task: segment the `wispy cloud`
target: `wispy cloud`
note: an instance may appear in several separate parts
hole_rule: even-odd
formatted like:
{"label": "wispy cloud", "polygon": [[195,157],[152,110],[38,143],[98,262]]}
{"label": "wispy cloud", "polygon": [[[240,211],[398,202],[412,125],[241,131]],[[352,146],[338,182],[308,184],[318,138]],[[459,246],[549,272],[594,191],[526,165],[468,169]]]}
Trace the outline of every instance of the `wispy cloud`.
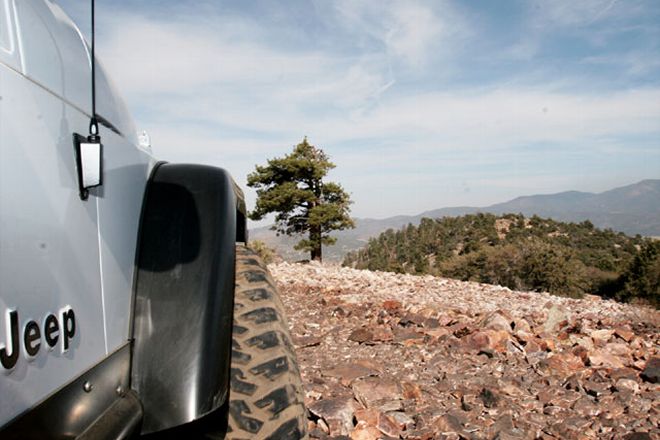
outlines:
{"label": "wispy cloud", "polygon": [[[660,59],[653,36],[660,36],[659,9],[653,2],[600,0],[537,2],[527,5],[477,9],[450,1],[388,1],[378,2],[340,0],[291,3],[283,11],[259,2],[258,13],[238,2],[164,3],[154,12],[124,1],[100,18],[102,35],[98,52],[137,116],[139,126],[149,129],[156,153],[168,160],[197,161],[228,167],[242,185],[255,164],[285,153],[305,135],[325,149],[339,166],[332,174],[353,193],[355,213],[364,216],[380,216],[457,204],[485,204],[531,191],[557,191],[565,189],[602,189],[646,177],[657,177],[660,155]],[[255,195],[247,191],[249,203]]]}
{"label": "wispy cloud", "polygon": [[621,15],[629,16],[640,12],[639,3],[635,4],[632,2],[620,2],[617,0],[582,0],[578,2],[567,0],[558,0],[547,2],[538,0],[532,4],[538,24],[542,24],[567,27],[590,25],[600,20],[611,18],[621,17]]}

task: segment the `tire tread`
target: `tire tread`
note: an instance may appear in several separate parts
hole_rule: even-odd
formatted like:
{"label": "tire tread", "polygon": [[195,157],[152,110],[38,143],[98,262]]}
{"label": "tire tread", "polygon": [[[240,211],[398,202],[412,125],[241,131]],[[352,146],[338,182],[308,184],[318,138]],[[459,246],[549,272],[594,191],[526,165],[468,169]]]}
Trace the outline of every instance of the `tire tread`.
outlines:
{"label": "tire tread", "polygon": [[232,352],[227,439],[307,439],[306,428],[306,415],[300,375],[282,304],[272,277],[258,255],[244,246],[237,246],[234,327],[232,338]]}

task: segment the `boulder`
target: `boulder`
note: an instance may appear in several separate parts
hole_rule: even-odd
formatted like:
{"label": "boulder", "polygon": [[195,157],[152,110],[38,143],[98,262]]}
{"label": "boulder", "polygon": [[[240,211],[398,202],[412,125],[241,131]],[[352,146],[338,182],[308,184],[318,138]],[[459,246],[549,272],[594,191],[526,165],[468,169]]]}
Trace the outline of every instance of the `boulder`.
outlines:
{"label": "boulder", "polygon": [[316,416],[323,419],[329,428],[329,434],[334,435],[349,435],[353,428],[353,419],[356,406],[353,397],[343,397],[341,398],[324,399],[313,403],[308,407],[309,411]]}
{"label": "boulder", "polygon": [[660,357],[652,357],[647,363],[644,369],[640,375],[641,378],[648,382],[654,383],[658,383],[660,375]]}
{"label": "boulder", "polygon": [[548,311],[547,317],[543,325],[543,331],[549,334],[556,333],[563,325],[568,323],[570,316],[566,310],[562,307],[557,305],[553,305]]}

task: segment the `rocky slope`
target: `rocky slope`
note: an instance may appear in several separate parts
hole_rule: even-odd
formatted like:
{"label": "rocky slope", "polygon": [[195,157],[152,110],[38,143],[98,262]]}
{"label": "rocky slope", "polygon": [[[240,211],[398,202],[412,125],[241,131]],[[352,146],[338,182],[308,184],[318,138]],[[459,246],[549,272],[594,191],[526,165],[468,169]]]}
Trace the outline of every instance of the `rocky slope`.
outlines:
{"label": "rocky slope", "polygon": [[305,387],[312,437],[362,440],[399,438],[410,439],[655,439],[660,438],[660,334],[660,311],[590,298],[579,300],[555,297],[542,293],[514,292],[502,287],[437,278],[362,271],[313,263],[306,265],[281,263],[269,266],[280,289],[287,312]]}

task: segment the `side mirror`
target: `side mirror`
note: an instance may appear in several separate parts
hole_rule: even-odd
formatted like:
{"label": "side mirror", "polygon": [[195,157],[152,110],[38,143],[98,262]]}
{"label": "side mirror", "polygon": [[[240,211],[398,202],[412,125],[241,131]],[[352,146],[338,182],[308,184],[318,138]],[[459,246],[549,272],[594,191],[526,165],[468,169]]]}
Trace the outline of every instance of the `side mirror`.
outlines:
{"label": "side mirror", "polygon": [[102,185],[102,153],[103,147],[98,139],[91,136],[87,137],[74,133],[74,147],[76,159],[80,198],[86,201],[89,195],[89,189]]}

